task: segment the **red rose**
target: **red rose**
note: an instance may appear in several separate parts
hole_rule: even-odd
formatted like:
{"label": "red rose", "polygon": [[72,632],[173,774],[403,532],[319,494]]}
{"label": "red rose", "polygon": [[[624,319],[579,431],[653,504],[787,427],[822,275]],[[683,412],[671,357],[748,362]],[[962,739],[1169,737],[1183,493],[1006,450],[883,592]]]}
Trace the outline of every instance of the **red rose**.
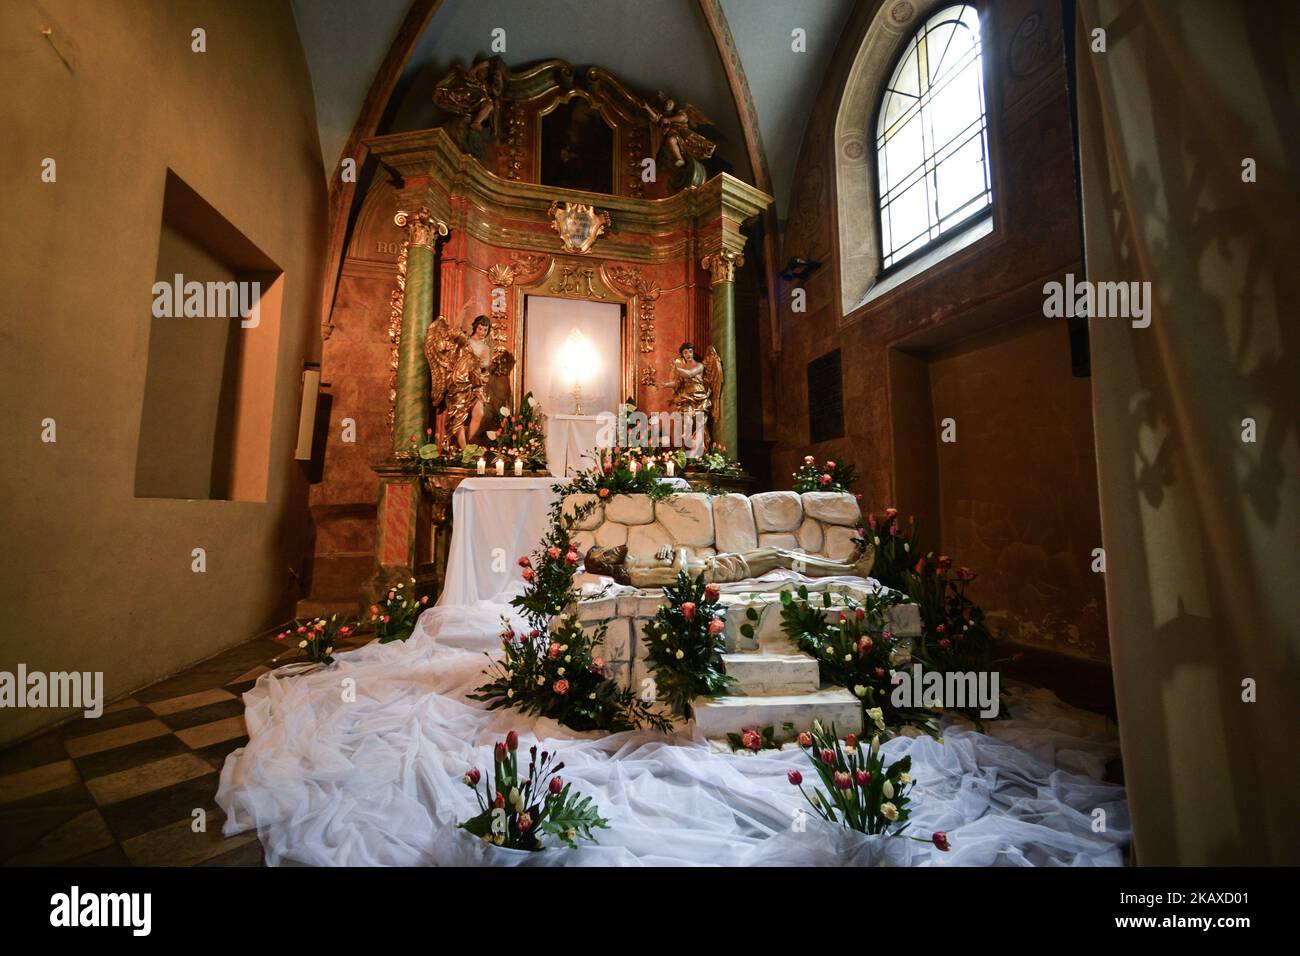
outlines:
{"label": "red rose", "polygon": [[806,749],[811,747],[813,742],[810,733],[803,731],[805,732],[800,732],[797,739],[799,746]]}
{"label": "red rose", "polygon": [[562,652],[559,644],[551,644],[548,649],[548,657],[552,659],[558,658]]}
{"label": "red rose", "polygon": [[865,654],[869,652],[873,645],[870,637],[865,635],[858,641],[858,652],[861,654]]}
{"label": "red rose", "polygon": [[684,602],[681,606],[681,612],[686,620],[693,620],[695,615],[696,607],[695,603],[691,602]]}
{"label": "red rose", "polygon": [[531,568],[525,568],[522,572],[522,578],[526,581],[530,582],[534,580],[535,574]]}
{"label": "red rose", "polygon": [[575,564],[579,561],[579,556],[577,552],[570,550],[565,555],[565,562],[571,565]]}
{"label": "red rose", "polygon": [[518,565],[522,568],[527,568],[531,566],[531,562],[529,556],[523,556],[518,559]]}
{"label": "red rose", "polygon": [[553,683],[553,689],[556,694],[561,696],[567,693],[569,686],[569,682],[562,678]]}
{"label": "red rose", "polygon": [[936,627],[936,632],[940,634],[946,633],[946,625],[941,624]]}
{"label": "red rose", "polygon": [[757,732],[753,730],[744,730],[741,736],[742,744],[745,749],[756,752],[761,749],[762,742],[761,735]]}
{"label": "red rose", "polygon": [[562,791],[564,786],[562,780],[557,776],[552,777],[548,785],[549,792],[554,795],[559,795]]}
{"label": "red rose", "polygon": [[516,751],[518,747],[518,733],[512,730],[507,734],[505,742],[508,750],[512,752]]}
{"label": "red rose", "polygon": [[598,497],[603,499],[609,497],[610,492],[608,488],[601,488],[598,492]]}
{"label": "red rose", "polygon": [[720,595],[720,588],[718,584],[714,583],[710,583],[705,586],[705,597],[710,601],[716,602]]}
{"label": "red rose", "polygon": [[950,846],[947,835],[944,831],[935,831],[932,837],[932,841],[936,848],[945,852],[949,850]]}
{"label": "red rose", "polygon": [[715,636],[723,632],[725,628],[725,622],[720,618],[714,618],[710,623],[708,628],[709,634]]}
{"label": "red rose", "polygon": [[797,786],[801,785],[803,780],[802,775],[799,770],[791,769],[787,775],[788,779],[791,784]]}
{"label": "red rose", "polygon": [[951,641],[946,638],[939,640],[938,644],[941,649],[948,650],[951,646]]}

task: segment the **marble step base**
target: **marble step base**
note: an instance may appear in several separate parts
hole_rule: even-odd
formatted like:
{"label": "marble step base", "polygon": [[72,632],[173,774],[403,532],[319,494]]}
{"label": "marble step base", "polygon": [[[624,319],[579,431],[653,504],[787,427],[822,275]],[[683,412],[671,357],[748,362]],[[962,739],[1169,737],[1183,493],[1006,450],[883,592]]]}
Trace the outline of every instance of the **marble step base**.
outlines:
{"label": "marble step base", "polygon": [[796,653],[724,653],[722,657],[725,670],[735,681],[730,688],[733,695],[751,697],[804,694],[818,691],[820,686],[818,664],[810,655]]}
{"label": "marble step base", "polygon": [[767,696],[732,695],[698,699],[692,706],[695,722],[706,738],[719,739],[730,733],[740,734],[745,729],[760,730],[771,725],[779,737],[783,734],[783,724],[792,723],[794,732],[809,730],[814,720],[820,720],[824,726],[834,724],[839,735],[849,732],[862,733],[862,704],[845,688],[827,688],[808,693]]}

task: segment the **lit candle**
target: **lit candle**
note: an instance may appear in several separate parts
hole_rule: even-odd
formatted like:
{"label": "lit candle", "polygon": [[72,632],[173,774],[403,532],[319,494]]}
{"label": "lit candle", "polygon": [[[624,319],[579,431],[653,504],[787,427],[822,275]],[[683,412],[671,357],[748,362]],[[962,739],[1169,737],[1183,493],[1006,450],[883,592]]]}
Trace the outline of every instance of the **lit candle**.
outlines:
{"label": "lit candle", "polygon": [[484,458],[480,457],[477,462],[477,474],[481,476],[486,474],[486,463]]}
{"label": "lit candle", "polygon": [[514,477],[522,477],[523,473],[523,459],[516,459],[514,463]]}
{"label": "lit candle", "polygon": [[498,458],[495,463],[495,472],[497,476],[504,476],[505,462],[503,458]]}
{"label": "lit candle", "polygon": [[669,459],[666,464],[666,475],[670,478],[675,476],[675,460]]}

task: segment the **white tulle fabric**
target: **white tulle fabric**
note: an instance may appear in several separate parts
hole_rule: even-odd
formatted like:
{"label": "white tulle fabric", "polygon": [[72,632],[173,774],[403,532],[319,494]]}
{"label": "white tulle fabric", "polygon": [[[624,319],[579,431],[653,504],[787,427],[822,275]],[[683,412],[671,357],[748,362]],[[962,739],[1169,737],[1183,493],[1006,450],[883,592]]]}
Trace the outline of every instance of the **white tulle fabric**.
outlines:
{"label": "white tulle fabric", "polygon": [[[256,828],[270,864],[339,865],[1121,865],[1130,830],[1124,790],[1100,780],[1105,762],[1118,752],[1115,737],[1102,718],[1069,708],[1046,691],[1011,687],[1011,718],[992,723],[985,735],[962,723],[947,726],[942,744],[928,737],[896,738],[883,746],[889,760],[912,755],[914,810],[910,832],[927,837],[935,829],[948,831],[952,849],[947,854],[908,839],[863,836],[826,823],[813,815],[785,775],[796,768],[813,780],[806,756],[793,745],[756,755],[722,752],[701,739],[647,732],[578,734],[550,720],[529,719],[513,711],[489,711],[464,695],[482,682],[483,652],[497,653],[500,615],[511,613],[507,605],[482,602],[472,606],[431,608],[408,641],[344,653],[333,668],[283,676],[268,673],[244,696],[250,743],[229,755],[216,799],[227,815],[226,835]],[[520,733],[522,751],[534,742],[561,753],[566,766],[561,775],[596,801],[612,828],[598,832],[599,844],[529,853],[487,846],[454,825],[478,810],[473,795],[460,778],[472,766],[490,774],[492,744],[512,728]],[[356,701],[345,702],[350,678]]]}

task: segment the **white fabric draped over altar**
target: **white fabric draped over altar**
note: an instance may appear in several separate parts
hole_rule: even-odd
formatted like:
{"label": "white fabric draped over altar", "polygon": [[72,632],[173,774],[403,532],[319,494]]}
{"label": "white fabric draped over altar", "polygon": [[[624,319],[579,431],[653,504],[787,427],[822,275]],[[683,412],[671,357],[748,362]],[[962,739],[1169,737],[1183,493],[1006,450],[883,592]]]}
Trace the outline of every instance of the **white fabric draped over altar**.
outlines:
{"label": "white fabric draped over altar", "polygon": [[[911,831],[922,837],[939,828],[950,833],[950,853],[900,837],[867,837],[815,818],[785,775],[793,768],[812,778],[806,755],[793,745],[755,755],[727,753],[693,736],[693,724],[674,737],[650,732],[581,735],[553,722],[505,710],[492,711],[465,696],[483,681],[484,652],[498,653],[501,618],[523,627],[505,602],[428,609],[409,640],[340,654],[334,667],[292,676],[267,674],[244,696],[249,743],[231,754],[223,768],[217,801],[227,815],[226,834],[256,828],[271,865],[733,865],[1121,865],[1129,826],[1123,787],[1101,781],[1104,764],[1118,753],[1113,728],[1104,718],[1068,708],[1047,692],[1009,687],[1011,719],[994,721],[983,734],[965,722],[946,725],[944,739],[898,737],[882,745],[889,761],[910,755],[916,787]],[[478,811],[462,775],[472,766],[490,774],[492,744],[512,728],[519,732],[523,750],[533,743],[561,752],[563,777],[596,802],[612,829],[596,831],[599,844],[529,853],[486,846],[455,825]],[[355,680],[355,700],[346,701],[338,688],[347,677]],[[1104,832],[1092,832],[1097,809],[1107,814]]]}
{"label": "white fabric draped over altar", "polygon": [[[467,478],[460,483],[452,496],[452,533],[443,588],[437,603],[441,605],[471,605],[483,600],[495,600],[523,583],[517,559],[523,555],[531,555],[547,530],[549,512],[555,500],[556,479],[548,477],[507,477],[486,476]],[[688,486],[682,478],[660,479],[683,491]]]}
{"label": "white fabric draped over altar", "polygon": [[[547,418],[546,450],[548,467],[552,475],[567,478],[572,472],[589,470],[598,463],[592,453],[599,448],[612,446],[612,441],[600,439],[613,438],[612,428],[608,427],[615,420],[614,416],[549,414]],[[607,426],[608,436],[600,435],[602,424]]]}

